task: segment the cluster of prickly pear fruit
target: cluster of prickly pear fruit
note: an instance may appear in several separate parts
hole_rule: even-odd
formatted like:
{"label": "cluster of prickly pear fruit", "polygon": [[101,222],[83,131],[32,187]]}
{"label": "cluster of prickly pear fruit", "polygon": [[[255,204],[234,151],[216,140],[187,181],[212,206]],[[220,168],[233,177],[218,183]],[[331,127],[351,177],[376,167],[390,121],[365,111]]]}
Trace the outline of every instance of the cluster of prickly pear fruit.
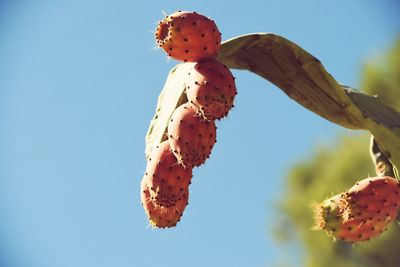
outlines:
{"label": "cluster of prickly pear fruit", "polygon": [[169,56],[177,60],[185,62],[191,62],[192,67],[185,80],[187,97],[190,103],[194,105],[200,115],[206,120],[212,120],[224,118],[233,106],[234,99],[237,93],[234,78],[229,69],[222,63],[215,61],[221,46],[221,35],[213,20],[206,17],[195,12],[182,11],[178,11],[165,17],[159,24],[156,30],[155,37],[158,45],[165,50]]}
{"label": "cluster of prickly pear fruit", "polygon": [[372,238],[379,236],[382,232],[386,230],[387,226],[395,220],[400,206],[400,183],[393,177],[381,177],[367,178],[357,183],[344,193],[336,195],[324,201],[316,207],[316,229],[323,229],[330,235],[337,239],[352,243],[370,240]]}
{"label": "cluster of prickly pear fruit", "polygon": [[221,44],[221,34],[213,21],[195,12],[179,11],[165,17],[158,25],[155,35],[158,45],[165,50],[170,57],[192,65],[185,79],[187,97],[189,102],[178,107],[173,113],[168,124],[168,140],[161,143],[151,152],[144,177],[141,184],[141,202],[152,226],[162,228],[175,226],[180,219],[188,202],[189,186],[192,176],[192,168],[203,164],[209,157],[216,140],[216,131],[215,120],[225,117],[233,106],[233,102],[236,94],[236,88],[233,75],[226,66],[216,61]]}

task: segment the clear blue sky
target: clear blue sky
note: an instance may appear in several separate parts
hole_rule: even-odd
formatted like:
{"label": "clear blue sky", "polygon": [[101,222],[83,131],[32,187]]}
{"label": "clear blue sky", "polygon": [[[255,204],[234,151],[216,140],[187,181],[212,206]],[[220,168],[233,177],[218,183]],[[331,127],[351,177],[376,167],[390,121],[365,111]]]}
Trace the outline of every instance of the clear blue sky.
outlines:
{"label": "clear blue sky", "polygon": [[399,29],[398,7],[394,1],[190,1],[79,0],[63,1],[4,1],[0,2],[0,267],[137,267],[271,266],[289,259],[295,263],[301,256],[301,250],[295,246],[283,249],[274,242],[270,232],[277,211],[275,206],[283,185],[282,180],[290,164],[308,155],[313,145],[331,140],[339,128],[299,106],[271,84],[248,72],[234,71],[239,92],[235,108],[228,118],[219,123],[218,142],[208,163],[195,170],[189,205],[177,228],[165,230],[151,230],[140,204],[139,185],[146,164],[144,154],[144,137],[155,108],[157,98],[169,70],[177,63],[173,60],[167,61],[164,52],[154,49],[153,31],[164,10],[169,13],[179,9],[197,11],[215,19],[224,39],[251,32],[273,32],[294,41],[320,59],[332,75],[339,81],[357,87],[359,83],[360,68],[367,58],[389,47]]}

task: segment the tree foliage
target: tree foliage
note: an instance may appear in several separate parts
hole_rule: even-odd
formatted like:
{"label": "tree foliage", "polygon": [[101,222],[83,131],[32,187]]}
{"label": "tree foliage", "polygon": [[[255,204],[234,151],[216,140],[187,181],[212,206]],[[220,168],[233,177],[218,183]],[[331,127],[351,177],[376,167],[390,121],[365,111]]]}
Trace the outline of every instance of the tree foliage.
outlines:
{"label": "tree foliage", "polygon": [[[286,178],[286,190],[279,203],[282,213],[275,230],[277,239],[286,243],[298,242],[303,246],[305,262],[301,265],[313,267],[358,267],[399,266],[400,260],[400,227],[393,223],[384,234],[377,238],[354,246],[340,241],[334,241],[322,231],[312,231],[313,221],[312,203],[320,202],[327,198],[343,191],[350,187],[358,180],[371,176],[375,176],[375,171],[369,153],[369,135],[365,133],[347,133],[339,136],[333,145],[326,145],[315,148],[310,158],[298,162],[289,172]],[[367,62],[362,73],[362,90],[372,94],[376,94],[393,107],[400,111],[400,39],[397,39],[393,46],[381,59]]]}

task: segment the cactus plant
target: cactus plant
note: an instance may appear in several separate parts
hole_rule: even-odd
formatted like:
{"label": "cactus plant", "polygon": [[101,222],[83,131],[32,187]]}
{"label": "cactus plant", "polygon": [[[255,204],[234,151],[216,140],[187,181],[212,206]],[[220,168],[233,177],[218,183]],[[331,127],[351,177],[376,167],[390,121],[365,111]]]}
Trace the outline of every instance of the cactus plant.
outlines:
{"label": "cactus plant", "polygon": [[[389,175],[400,179],[398,171],[400,164],[400,113],[383,103],[378,97],[369,95],[338,83],[325,69],[320,61],[296,44],[278,35],[270,33],[254,33],[236,37],[222,43],[221,47],[216,60],[231,69],[248,70],[270,81],[301,105],[320,116],[334,123],[349,129],[369,131],[372,135],[370,151],[378,176]],[[359,197],[358,191],[374,189],[375,183],[380,184],[381,178],[371,181],[374,186],[367,185],[351,187],[348,193],[336,196],[320,204],[317,209],[319,223],[317,227],[327,229],[329,233],[343,240],[350,242],[365,241],[380,234],[388,224],[394,220],[398,210],[397,190],[390,190],[391,203],[397,207],[388,207],[384,205],[368,205],[376,200],[366,197]],[[171,70],[164,87],[159,97],[156,112],[146,135],[146,156],[147,158],[155,146],[169,138],[168,125],[174,111],[183,104],[190,102],[198,107],[203,104],[198,102],[199,97],[190,90],[193,85],[186,77],[193,69],[196,63],[185,63],[176,66]],[[377,206],[379,210],[384,210],[383,214],[376,214],[368,208]],[[393,184],[388,180],[395,181],[397,189],[399,183],[392,178],[385,177],[387,184]],[[203,107],[201,111],[206,118],[208,111]],[[164,36],[166,31],[160,23],[160,30]],[[200,58],[193,59],[183,58],[183,61],[196,61]],[[218,116],[210,116],[211,120],[221,118]],[[378,200],[384,202],[385,198]],[[163,40],[160,45],[165,45]]]}

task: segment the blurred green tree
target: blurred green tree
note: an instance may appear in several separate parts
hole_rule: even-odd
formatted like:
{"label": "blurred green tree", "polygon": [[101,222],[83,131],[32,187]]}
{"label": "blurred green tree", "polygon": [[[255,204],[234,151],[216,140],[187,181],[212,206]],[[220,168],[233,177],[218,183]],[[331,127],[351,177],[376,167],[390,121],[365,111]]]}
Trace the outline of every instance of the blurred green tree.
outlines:
{"label": "blurred green tree", "polygon": [[[393,223],[386,232],[379,237],[368,242],[352,245],[339,241],[334,241],[322,231],[313,231],[313,218],[312,203],[321,202],[326,198],[341,192],[352,186],[358,180],[371,176],[376,176],[374,168],[369,153],[369,133],[347,133],[339,136],[333,145],[321,145],[315,149],[310,158],[299,162],[289,171],[285,181],[286,186],[278,205],[282,212],[274,229],[276,238],[283,245],[297,243],[301,246],[304,254],[302,257],[303,263],[299,263],[298,266],[320,267],[374,267],[391,266],[396,267],[400,266],[400,227]],[[361,87],[366,92],[379,95],[383,101],[400,111],[400,38],[395,41],[391,49],[380,58],[372,60],[366,63],[363,69]]]}

